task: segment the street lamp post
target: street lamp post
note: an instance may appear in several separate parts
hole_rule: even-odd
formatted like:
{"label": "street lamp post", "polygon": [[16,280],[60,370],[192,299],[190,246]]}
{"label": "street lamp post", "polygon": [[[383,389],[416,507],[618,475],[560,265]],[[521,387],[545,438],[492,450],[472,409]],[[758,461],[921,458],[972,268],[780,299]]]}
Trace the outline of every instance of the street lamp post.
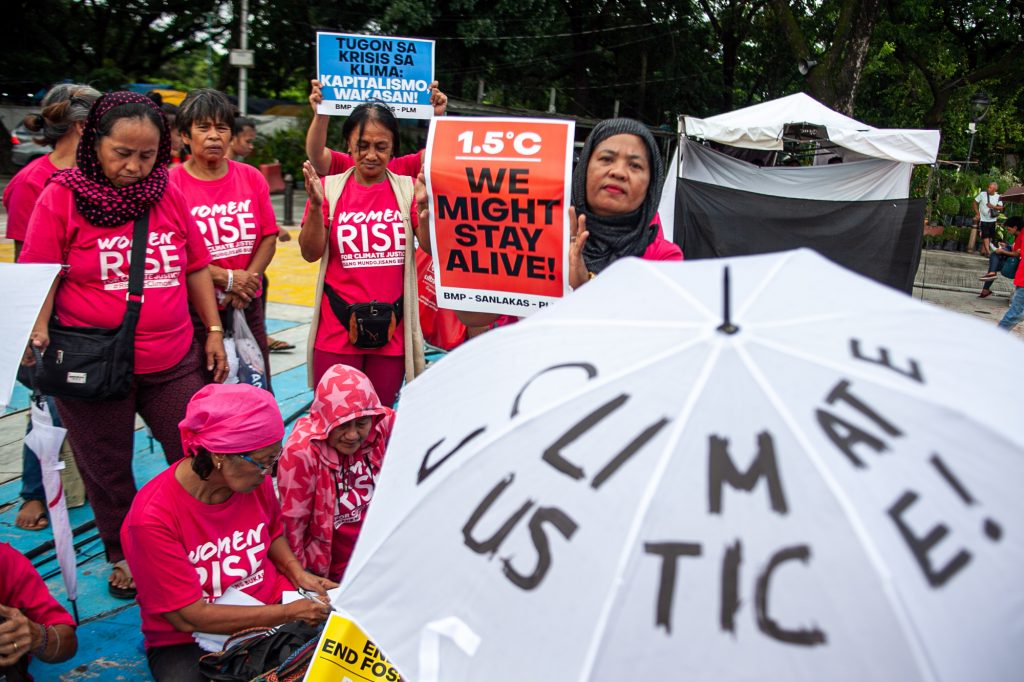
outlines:
{"label": "street lamp post", "polygon": [[972,97],[970,101],[972,109],[972,120],[969,124],[968,130],[971,135],[966,165],[970,165],[975,136],[977,131],[977,123],[981,121],[985,116],[990,105],[990,100],[986,93],[979,91]]}
{"label": "street lamp post", "polygon": [[[990,100],[984,91],[978,91],[970,100],[972,111],[972,118],[968,130],[971,134],[967,159],[965,164],[969,169],[975,136],[977,131],[977,123],[984,118],[990,105]],[[976,224],[971,232],[967,249],[968,252],[974,252],[980,226]]]}

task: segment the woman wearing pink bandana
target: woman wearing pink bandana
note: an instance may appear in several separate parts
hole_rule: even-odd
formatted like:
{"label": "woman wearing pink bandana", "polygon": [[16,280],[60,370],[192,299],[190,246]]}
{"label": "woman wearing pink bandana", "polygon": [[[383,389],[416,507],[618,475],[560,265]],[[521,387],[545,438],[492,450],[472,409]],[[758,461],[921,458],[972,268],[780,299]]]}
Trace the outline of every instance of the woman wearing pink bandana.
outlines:
{"label": "woman wearing pink bandana", "polygon": [[[49,344],[50,316],[67,326],[117,328],[124,317],[134,221],[148,211],[149,227],[144,275],[144,298],[134,340],[134,386],[124,399],[93,402],[60,398],[57,403],[80,469],[108,559],[114,564],[109,591],[119,598],[134,598],[135,589],[120,546],[119,531],[136,491],[132,470],[135,413],[140,413],[163,448],[168,463],[183,457],[176,430],[189,398],[203,385],[199,354],[190,352],[194,338],[187,304],[192,303],[212,332],[221,328],[208,267],[210,255],[178,189],[168,186],[167,166],[170,150],[170,135],[162,113],[150,99],[132,92],[113,92],[98,99],[89,113],[76,154],[77,167],[57,172],[40,195],[30,221],[20,263],[59,263],[65,266],[43,306],[31,335],[30,345],[43,352]],[[203,354],[206,366],[222,382],[227,370],[222,334],[214,333],[207,339]],[[34,365],[31,349],[26,349],[25,365]]]}
{"label": "woman wearing pink bandana", "polygon": [[[181,441],[188,458],[172,465],[140,490],[124,523],[121,535],[125,553],[135,576],[149,666],[156,680],[190,681],[206,679],[199,674],[198,662],[202,652],[191,633],[229,634],[253,626],[274,626],[301,619],[314,625],[327,619],[326,590],[337,585],[305,571],[292,552],[283,534],[281,511],[269,473],[280,454],[284,427],[278,406],[269,392],[245,384],[207,385],[193,396],[180,427]],[[254,598],[266,606],[233,606],[214,603],[230,588]],[[303,599],[280,605],[282,591],[295,587],[318,593],[325,602]]]}
{"label": "woman wearing pink bandana", "polygon": [[309,415],[298,420],[286,444],[278,469],[278,488],[281,499],[286,536],[299,561],[312,573],[340,581],[349,560],[372,496],[394,420],[394,411],[382,405],[372,384],[365,374],[348,366],[339,364],[327,369],[317,387]]}

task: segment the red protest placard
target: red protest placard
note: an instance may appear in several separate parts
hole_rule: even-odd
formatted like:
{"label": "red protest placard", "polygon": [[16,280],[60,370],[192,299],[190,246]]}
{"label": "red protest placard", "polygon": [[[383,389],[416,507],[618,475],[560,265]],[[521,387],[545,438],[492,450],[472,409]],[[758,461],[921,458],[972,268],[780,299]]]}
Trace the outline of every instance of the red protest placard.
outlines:
{"label": "red protest placard", "polygon": [[561,297],[567,292],[568,274],[565,265],[569,234],[568,214],[574,122],[554,120],[449,117],[432,119],[426,154],[426,179],[430,204],[437,298],[440,308],[527,316]]}

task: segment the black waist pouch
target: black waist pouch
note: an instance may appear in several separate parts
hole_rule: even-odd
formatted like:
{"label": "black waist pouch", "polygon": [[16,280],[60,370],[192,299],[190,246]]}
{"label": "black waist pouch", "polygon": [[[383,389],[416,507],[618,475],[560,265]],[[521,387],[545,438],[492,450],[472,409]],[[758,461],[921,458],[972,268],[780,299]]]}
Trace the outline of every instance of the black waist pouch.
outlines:
{"label": "black waist pouch", "polygon": [[326,282],[323,288],[333,313],[348,332],[350,343],[358,348],[371,349],[383,347],[393,338],[396,328],[402,318],[402,296],[395,303],[386,303],[377,301],[350,304],[340,297]]}

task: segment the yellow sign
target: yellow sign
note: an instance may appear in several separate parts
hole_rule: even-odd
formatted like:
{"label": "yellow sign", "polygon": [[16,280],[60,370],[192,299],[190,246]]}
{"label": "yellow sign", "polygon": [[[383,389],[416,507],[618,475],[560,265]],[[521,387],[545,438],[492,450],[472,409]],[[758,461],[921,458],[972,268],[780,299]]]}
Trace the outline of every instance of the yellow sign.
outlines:
{"label": "yellow sign", "polygon": [[401,678],[398,672],[380,650],[354,622],[336,613],[332,613],[318,642],[315,654],[302,682],[399,682]]}

